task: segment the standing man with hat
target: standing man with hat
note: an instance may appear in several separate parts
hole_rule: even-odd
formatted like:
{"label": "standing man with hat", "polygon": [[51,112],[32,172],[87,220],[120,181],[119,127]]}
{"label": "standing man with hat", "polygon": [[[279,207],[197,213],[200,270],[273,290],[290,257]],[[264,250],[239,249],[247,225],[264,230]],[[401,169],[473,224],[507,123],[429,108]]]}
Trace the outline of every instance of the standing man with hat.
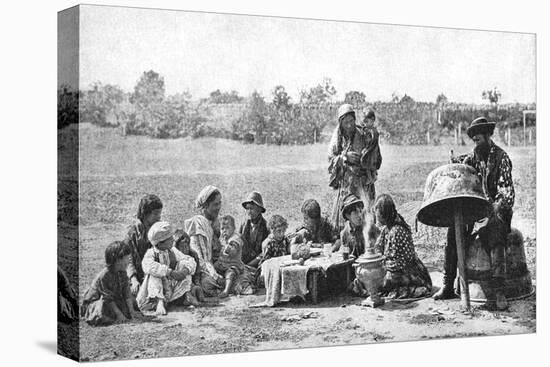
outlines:
{"label": "standing man with hat", "polygon": [[[336,230],[341,231],[345,224],[340,211],[344,197],[351,193],[364,200],[368,210],[372,206],[375,196],[375,188],[374,184],[377,179],[377,172],[382,162],[378,139],[379,135],[373,124],[356,124],[356,115],[351,104],[342,104],[338,110],[338,125],[334,131],[328,148],[329,162],[329,186],[338,191],[333,206],[332,222]],[[374,122],[374,111],[368,111],[365,121]]]}
{"label": "standing man with hat", "polygon": [[[506,299],[500,289],[503,285],[505,273],[505,260],[504,255],[507,236],[511,229],[511,223],[515,194],[512,177],[512,163],[507,153],[495,144],[491,138],[495,127],[495,122],[488,122],[486,118],[480,117],[475,119],[467,129],[468,136],[475,142],[474,152],[456,157],[451,157],[452,163],[462,163],[472,166],[477,172],[480,177],[484,192],[491,204],[487,217],[479,222],[467,224],[467,231],[474,236],[478,234],[486,250],[490,253],[493,290],[497,288],[496,299],[497,309],[504,309],[508,306]],[[434,299],[446,299],[454,297],[453,283],[456,276],[457,266],[457,254],[455,234],[454,228],[449,228],[445,250],[445,257],[443,287],[434,295]]]}
{"label": "standing man with hat", "polygon": [[257,258],[262,252],[262,244],[269,234],[267,223],[262,214],[266,212],[261,194],[259,192],[253,191],[247,196],[246,200],[242,202],[242,206],[246,210],[248,218],[245,223],[242,224],[239,230],[244,243],[242,254],[242,261],[249,266],[257,267],[259,262]]}

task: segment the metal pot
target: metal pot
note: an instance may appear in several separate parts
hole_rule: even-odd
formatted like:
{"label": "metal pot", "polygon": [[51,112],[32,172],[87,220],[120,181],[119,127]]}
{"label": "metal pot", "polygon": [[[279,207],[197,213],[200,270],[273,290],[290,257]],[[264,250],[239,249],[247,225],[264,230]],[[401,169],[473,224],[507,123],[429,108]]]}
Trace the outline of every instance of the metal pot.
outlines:
{"label": "metal pot", "polygon": [[468,282],[471,299],[474,302],[495,302],[497,291],[500,291],[509,301],[519,299],[526,298],[534,293],[534,289],[532,285],[531,275],[527,267],[525,255],[523,236],[517,229],[512,228],[512,232],[508,235],[506,245],[506,275],[502,284],[497,289],[491,281],[492,276],[491,269],[491,256],[483,247],[478,237],[469,245],[466,260],[466,269],[468,276]]}
{"label": "metal pot", "polygon": [[369,298],[364,302],[367,304],[374,307],[384,304],[384,300],[378,295],[383,285],[386,272],[383,266],[383,259],[380,255],[370,251],[366,251],[368,252],[358,257],[355,264],[354,263],[357,278],[362,284],[369,294]]}

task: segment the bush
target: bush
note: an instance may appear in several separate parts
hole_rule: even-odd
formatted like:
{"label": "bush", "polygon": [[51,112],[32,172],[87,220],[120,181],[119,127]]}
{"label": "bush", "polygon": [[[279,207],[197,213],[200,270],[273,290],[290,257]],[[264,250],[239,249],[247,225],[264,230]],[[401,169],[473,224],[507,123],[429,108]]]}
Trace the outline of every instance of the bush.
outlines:
{"label": "bush", "polygon": [[74,90],[68,85],[63,85],[58,89],[57,96],[57,120],[58,130],[72,123],[79,123],[79,92]]}
{"label": "bush", "polygon": [[121,105],[128,97],[118,86],[97,82],[92,84],[91,89],[82,93],[82,99],[80,109],[82,121],[90,122],[96,125],[103,126],[118,126],[120,123],[119,118]]}

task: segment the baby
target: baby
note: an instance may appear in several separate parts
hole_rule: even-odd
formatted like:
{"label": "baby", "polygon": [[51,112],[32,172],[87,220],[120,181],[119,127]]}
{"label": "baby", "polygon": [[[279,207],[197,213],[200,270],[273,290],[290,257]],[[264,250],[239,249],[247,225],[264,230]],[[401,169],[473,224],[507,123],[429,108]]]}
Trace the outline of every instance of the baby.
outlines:
{"label": "baby", "polygon": [[168,304],[177,300],[183,297],[184,301],[194,301],[190,293],[192,285],[192,276],[195,272],[196,268],[196,262],[191,256],[185,255],[176,248],[173,248],[174,240],[174,232],[171,226],[168,222],[156,222],[150,229],[148,233],[148,238],[153,247],[147,250],[142,261],[142,266],[145,276],[143,283],[140,288],[137,298],[140,309],[144,310],[152,307],[156,307],[156,315],[166,315],[166,308]]}
{"label": "baby", "polygon": [[218,296],[221,298],[227,297],[232,289],[236,278],[243,273],[245,266],[241,258],[242,254],[243,242],[239,234],[235,232],[235,221],[233,217],[229,215],[221,217],[220,224],[220,228],[221,234],[220,238],[221,246],[221,251],[218,259],[215,263],[214,266],[217,272],[224,275],[225,279],[225,288]]}

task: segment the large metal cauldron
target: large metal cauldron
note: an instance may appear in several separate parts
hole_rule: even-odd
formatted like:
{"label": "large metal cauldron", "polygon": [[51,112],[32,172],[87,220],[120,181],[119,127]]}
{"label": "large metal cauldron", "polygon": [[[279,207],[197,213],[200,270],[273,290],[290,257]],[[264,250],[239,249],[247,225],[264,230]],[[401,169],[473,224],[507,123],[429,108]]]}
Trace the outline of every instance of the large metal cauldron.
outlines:
{"label": "large metal cauldron", "polygon": [[418,220],[426,225],[440,227],[450,227],[454,225],[454,211],[457,204],[461,205],[464,223],[471,223],[487,216],[487,211],[489,203],[483,191],[481,182],[474,168],[463,164],[449,164],[440,167],[432,171],[428,177],[425,186],[423,203],[421,208],[417,215]]}
{"label": "large metal cauldron", "polygon": [[466,255],[466,269],[468,280],[471,301],[476,302],[494,302],[496,299],[496,292],[501,291],[508,300],[513,300],[525,298],[533,294],[534,290],[532,285],[531,276],[526,263],[523,236],[519,230],[512,228],[511,233],[507,236],[505,257],[506,263],[506,276],[500,288],[496,289],[491,281],[491,254],[483,246],[479,238],[472,239],[468,245]]}

